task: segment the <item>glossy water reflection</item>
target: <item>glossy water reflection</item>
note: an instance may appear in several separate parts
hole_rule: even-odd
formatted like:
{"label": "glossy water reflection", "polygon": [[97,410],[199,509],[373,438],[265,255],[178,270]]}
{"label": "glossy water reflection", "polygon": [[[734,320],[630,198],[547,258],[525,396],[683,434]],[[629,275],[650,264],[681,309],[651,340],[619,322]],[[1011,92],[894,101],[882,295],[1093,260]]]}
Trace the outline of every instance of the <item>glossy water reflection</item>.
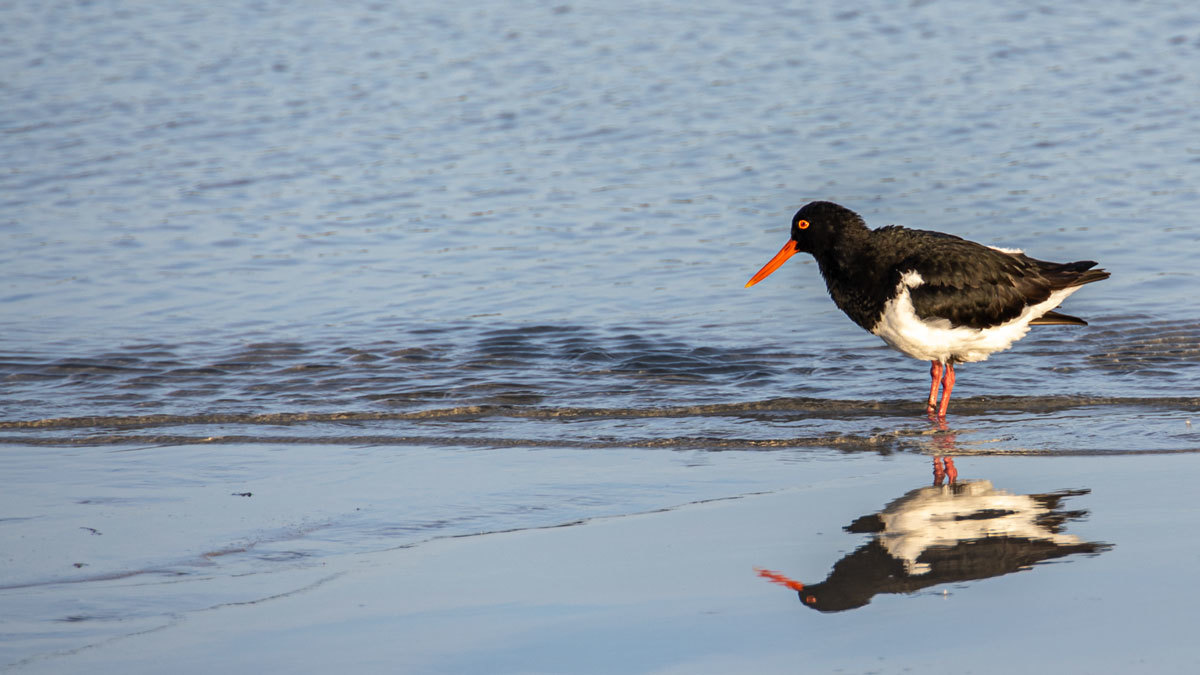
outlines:
{"label": "glossy water reflection", "polygon": [[1089,494],[1088,489],[1067,489],[1049,493],[1017,494],[995,488],[989,480],[973,480],[943,484],[939,475],[934,485],[915,489],[890,502],[881,511],[857,518],[843,529],[848,533],[872,535],[866,543],[838,561],[824,581],[812,583],[797,582],[778,572],[759,570],[761,577],[793,589],[806,606],[824,612],[838,612],[866,606],[877,594],[910,594],[935,586],[980,580],[1026,570],[1039,563],[1078,554],[1099,554],[1112,548],[1112,544],[1085,541],[1064,531],[1070,521],[1086,518],[1087,510],[1066,510],[1064,500]]}

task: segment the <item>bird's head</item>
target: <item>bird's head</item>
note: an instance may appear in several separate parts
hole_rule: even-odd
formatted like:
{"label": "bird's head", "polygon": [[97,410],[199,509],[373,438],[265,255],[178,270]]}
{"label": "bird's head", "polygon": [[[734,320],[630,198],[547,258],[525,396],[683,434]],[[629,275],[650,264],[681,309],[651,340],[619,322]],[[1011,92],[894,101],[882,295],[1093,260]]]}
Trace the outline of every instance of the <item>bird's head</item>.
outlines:
{"label": "bird's head", "polygon": [[852,586],[839,588],[830,585],[829,581],[810,585],[806,585],[777,572],[764,569],[756,569],[758,575],[773,583],[781,585],[796,591],[800,600],[804,605],[822,612],[837,612],[856,608],[868,604],[872,594],[868,591],[865,595],[854,592],[859,588]]}
{"label": "bird's head", "polygon": [[829,250],[848,232],[866,230],[865,224],[861,217],[851,210],[831,202],[816,201],[805,205],[792,217],[789,240],[777,254],[757,273],[747,282],[746,287],[754,285],[773,272],[797,252],[804,252],[819,255]]}

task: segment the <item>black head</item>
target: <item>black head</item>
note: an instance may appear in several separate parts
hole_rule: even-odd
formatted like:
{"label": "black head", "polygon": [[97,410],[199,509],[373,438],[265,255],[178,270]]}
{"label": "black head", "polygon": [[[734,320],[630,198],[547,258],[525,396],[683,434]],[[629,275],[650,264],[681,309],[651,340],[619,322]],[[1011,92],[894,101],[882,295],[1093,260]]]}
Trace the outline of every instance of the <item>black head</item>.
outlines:
{"label": "black head", "polygon": [[791,221],[790,239],[773,259],[766,264],[745,286],[750,287],[773,272],[796,252],[807,252],[818,256],[836,245],[847,232],[866,231],[866,226],[862,218],[853,211],[832,202],[817,201],[809,203],[796,212]]}
{"label": "black head", "polygon": [[831,584],[830,580],[817,584],[807,585],[789,578],[781,573],[763,569],[757,569],[758,575],[772,582],[789,588],[797,592],[800,600],[804,605],[822,612],[836,612],[856,608],[868,604],[872,596],[872,592],[855,593],[855,588]]}
{"label": "black head", "polygon": [[845,611],[865,606],[870,602],[872,596],[870,592],[862,593],[855,593],[856,589],[828,588],[825,583],[810,586],[798,591],[798,595],[801,602],[808,607],[824,613],[829,613]]}
{"label": "black head", "polygon": [[850,230],[857,230],[865,228],[865,223],[859,215],[851,210],[832,202],[816,201],[806,205],[796,212],[791,221],[791,240],[795,242],[797,251],[814,253],[827,249],[835,243],[843,232]]}

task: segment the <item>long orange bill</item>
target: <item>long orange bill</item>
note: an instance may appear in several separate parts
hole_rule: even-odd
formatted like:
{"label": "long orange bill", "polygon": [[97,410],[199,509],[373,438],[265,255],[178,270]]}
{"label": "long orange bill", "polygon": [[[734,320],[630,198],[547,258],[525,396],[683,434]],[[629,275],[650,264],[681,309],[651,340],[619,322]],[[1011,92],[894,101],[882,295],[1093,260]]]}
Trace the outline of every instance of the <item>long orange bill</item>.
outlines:
{"label": "long orange bill", "polygon": [[755,570],[759,576],[767,579],[773,583],[779,584],[785,586],[794,590],[799,591],[804,589],[804,584],[789,578],[781,573],[756,567]]}
{"label": "long orange bill", "polygon": [[777,254],[748,281],[745,286],[747,288],[757,283],[772,273],[797,252],[796,243],[794,240],[789,240]]}

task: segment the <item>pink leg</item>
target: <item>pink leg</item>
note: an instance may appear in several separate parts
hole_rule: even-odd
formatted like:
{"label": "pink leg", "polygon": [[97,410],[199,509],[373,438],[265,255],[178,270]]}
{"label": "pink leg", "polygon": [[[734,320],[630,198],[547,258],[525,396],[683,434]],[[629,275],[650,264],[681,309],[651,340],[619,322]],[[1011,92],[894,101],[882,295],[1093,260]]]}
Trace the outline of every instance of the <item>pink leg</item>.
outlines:
{"label": "pink leg", "polygon": [[936,408],[939,386],[942,375],[942,364],[937,361],[932,361],[930,370],[931,380],[931,387],[927,407],[927,412],[933,413]]}
{"label": "pink leg", "polygon": [[946,363],[945,373],[943,379],[943,388],[942,397],[938,408],[937,417],[941,419],[945,418],[949,403],[951,394],[956,378],[953,363]]}

